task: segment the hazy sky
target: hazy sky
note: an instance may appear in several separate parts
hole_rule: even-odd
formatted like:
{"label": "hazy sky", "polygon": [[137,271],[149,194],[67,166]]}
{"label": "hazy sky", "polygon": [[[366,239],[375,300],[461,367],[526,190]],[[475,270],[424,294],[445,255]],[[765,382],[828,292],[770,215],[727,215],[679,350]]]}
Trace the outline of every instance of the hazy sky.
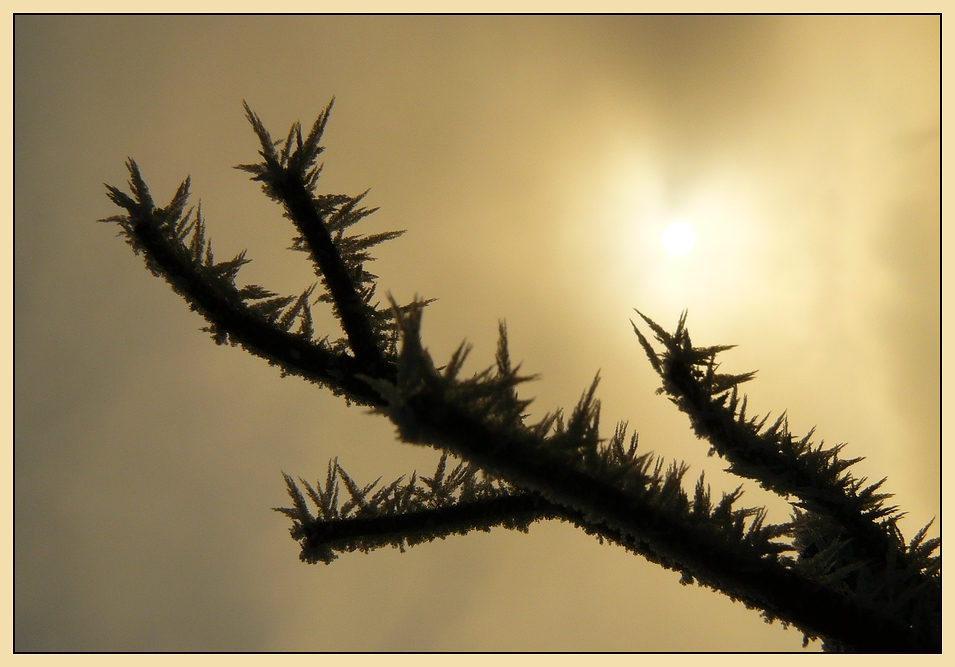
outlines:
{"label": "hazy sky", "polygon": [[[101,184],[124,185],[127,155],[138,161],[157,201],[165,203],[190,173],[219,257],[250,250],[239,280],[294,294],[315,281],[304,255],[286,252],[294,230],[236,164],[255,161],[257,145],[241,109],[245,98],[277,136],[297,119],[308,125],[334,95],[321,190],[356,194],[370,187],[367,203],[381,208],[360,231],[409,230],[378,249],[379,294],[439,299],[425,311],[424,341],[441,364],[465,337],[476,345],[468,371],[492,364],[498,319],[507,319],[512,358],[542,379],[525,387],[533,417],[574,403],[600,369],[603,430],[626,418],[646,449],[691,463],[688,484],[705,469],[716,490],[736,487],[674,406],[653,392],[659,384],[630,329],[635,307],[672,329],[684,308],[696,344],[738,343],[723,359],[725,372],[760,371],[747,388],[753,413],[787,411],[798,436],[814,425],[829,445],[847,441],[846,456],[866,456],[855,474],[880,479],[908,514],[901,524],[907,539],[940,510],[940,21],[938,17],[19,17],[15,21],[15,638],[17,650],[797,650],[802,638],[717,594],[677,584],[679,577],[560,523],[537,523],[527,535],[502,530],[398,550],[345,555],[330,566],[301,564],[285,518],[269,509],[288,503],[280,471],[316,480],[333,456],[360,482],[433,471],[437,453],[396,442],[390,424],[235,349],[218,347],[199,329],[204,323],[99,219],[116,213]],[[686,256],[669,256],[659,240],[663,229],[680,220],[696,230],[696,244]],[[744,504],[773,502],[774,520],[786,520],[785,505],[748,484]],[[338,336],[330,317],[316,307],[317,325]]]}

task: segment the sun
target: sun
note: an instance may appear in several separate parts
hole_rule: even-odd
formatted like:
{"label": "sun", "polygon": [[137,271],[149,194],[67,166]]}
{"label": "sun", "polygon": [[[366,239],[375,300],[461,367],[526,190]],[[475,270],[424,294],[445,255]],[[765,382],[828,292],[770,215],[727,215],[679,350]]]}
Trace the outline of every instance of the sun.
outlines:
{"label": "sun", "polygon": [[677,256],[685,255],[691,251],[696,241],[696,234],[693,228],[689,224],[679,221],[671,224],[665,228],[661,236],[661,240],[665,249],[670,255]]}

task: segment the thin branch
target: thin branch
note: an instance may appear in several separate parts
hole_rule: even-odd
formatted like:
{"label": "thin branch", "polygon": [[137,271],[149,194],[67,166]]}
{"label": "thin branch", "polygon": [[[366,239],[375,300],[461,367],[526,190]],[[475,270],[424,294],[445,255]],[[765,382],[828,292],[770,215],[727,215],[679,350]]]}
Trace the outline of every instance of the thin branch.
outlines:
{"label": "thin branch", "polygon": [[[334,243],[328,225],[348,226],[373,211],[354,208],[364,195],[344,200],[314,197],[313,190],[317,176],[314,163],[322,149],[318,145],[332,106],[332,100],[320,116],[306,142],[301,143],[301,134],[297,133],[299,144],[295,151],[289,150],[295,127],[286,142],[281,160],[277,157],[270,136],[256,114],[245,104],[247,116],[260,139],[264,161],[261,165],[239,165],[241,169],[255,173],[253,180],[262,181],[266,194],[283,205],[301,235],[303,247],[319,270],[334,303],[337,314],[356,358],[366,374],[375,376],[388,372],[388,367],[380,340],[373,328],[369,306],[356,289],[356,284]],[[395,236],[387,234],[373,240],[379,242]]]}
{"label": "thin branch", "polygon": [[[136,252],[142,254],[150,271],[166,280],[172,288],[209,322],[208,330],[219,343],[238,344],[251,353],[281,367],[284,373],[327,385],[333,392],[361,405],[382,406],[382,398],[358,377],[368,369],[349,355],[334,352],[325,345],[283,330],[247,303],[246,299],[273,294],[256,286],[240,289],[233,283],[239,267],[247,261],[242,254],[235,260],[217,265],[211,262],[211,245],[204,239],[204,227],[201,217],[196,217],[190,226],[182,214],[188,195],[188,179],[183,183],[170,205],[163,209],[155,208],[135,161],[128,161],[135,200],[113,186],[107,186],[110,199],[127,210],[127,215],[107,218],[103,221],[117,222]],[[380,370],[384,377],[395,373],[394,365],[384,364]]]}

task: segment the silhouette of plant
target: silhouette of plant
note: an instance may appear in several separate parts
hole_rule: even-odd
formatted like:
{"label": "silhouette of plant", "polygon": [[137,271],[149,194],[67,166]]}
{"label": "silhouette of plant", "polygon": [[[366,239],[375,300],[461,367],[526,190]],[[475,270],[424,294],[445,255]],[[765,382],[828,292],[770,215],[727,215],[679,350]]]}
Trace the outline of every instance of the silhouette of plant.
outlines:
{"label": "silhouette of plant", "polygon": [[[156,207],[135,161],[128,160],[130,194],[107,185],[108,197],[126,213],[109,217],[152,273],[165,279],[205,320],[215,343],[237,345],[279,367],[283,375],[297,375],[329,389],[349,403],[369,407],[393,421],[401,441],[433,447],[443,453],[432,477],[404,477],[385,485],[357,483],[333,460],[322,484],[284,475],[293,506],[276,510],[290,518],[302,561],[330,563],[341,553],[390,545],[401,549],[454,534],[500,527],[526,531],[535,520],[560,519],[681,574],[681,584],[699,583],[761,611],[766,620],[791,624],[832,651],[941,651],[941,539],[926,539],[928,525],[906,544],[897,525],[901,512],[885,504],[881,484],[853,477],[848,468],[860,459],[839,459],[842,445],[826,449],[788,432],[785,414],[765,429],[767,418],[748,417],[738,387],[754,374],[719,374],[716,357],[731,346],[694,347],[682,314],[673,334],[638,312],[656,341],[652,344],[634,323],[634,331],[667,395],[689,418],[693,431],[730,464],[728,470],[790,500],[794,511],[788,523],[767,524],[765,508],[736,508],[741,488],[715,501],[701,474],[691,496],[683,488],[686,464],[670,464],[642,450],[623,422],[608,440],[600,437],[597,377],[568,415],[559,410],[529,424],[516,387],[530,378],[511,365],[505,325],[501,323],[495,366],[466,379],[458,376],[471,347],[462,344],[444,366],[436,366],[419,338],[425,300],[382,306],[375,298],[376,277],[365,268],[372,247],[403,232],[349,236],[352,226],[376,210],[361,207],[364,195],[318,194],[320,143],[332,106],[330,102],[306,135],[296,122],[284,140],[275,141],[247,104],[244,109],[260,143],[261,162],[236,167],[252,174],[298,230],[292,248],[308,254],[323,289],[313,302],[314,284],[299,295],[282,296],[257,285],[237,286],[238,270],[249,261],[243,252],[226,261],[215,261],[200,208],[186,210],[190,181],[186,178],[167,207]],[[335,340],[315,335],[310,308],[320,302],[329,304],[345,335]],[[462,460],[449,471],[449,454]]]}

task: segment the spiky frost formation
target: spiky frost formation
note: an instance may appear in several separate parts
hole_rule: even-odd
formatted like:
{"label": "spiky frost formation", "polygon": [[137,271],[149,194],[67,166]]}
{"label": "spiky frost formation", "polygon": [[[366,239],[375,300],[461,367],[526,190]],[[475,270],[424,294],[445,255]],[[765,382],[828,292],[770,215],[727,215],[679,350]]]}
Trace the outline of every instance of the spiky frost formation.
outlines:
{"label": "spiky frost formation", "polygon": [[[847,470],[862,458],[839,459],[844,444],[827,449],[810,441],[813,430],[799,440],[789,432],[785,413],[766,429],[767,418],[746,417],[746,396],[739,400],[738,385],[753,378],[754,374],[729,375],[717,373],[716,355],[733,347],[725,345],[699,348],[692,345],[683,312],[673,335],[638,311],[664,349],[659,354],[634,324],[634,330],[652,365],[664,382],[660,390],[687,415],[696,434],[710,443],[712,451],[728,461],[730,473],[755,480],[763,487],[785,497],[795,496],[792,526],[793,543],[798,555],[794,568],[808,577],[847,592],[918,629],[924,642],[941,641],[941,563],[939,539],[923,541],[930,526],[926,525],[907,546],[896,523],[901,516],[897,507],[883,504],[890,494],[878,492],[886,479],[867,485]],[[841,644],[829,641],[829,649],[837,649]]]}
{"label": "spiky frost formation", "polygon": [[[442,455],[433,477],[419,477],[414,472],[406,483],[404,477],[376,490],[379,481],[360,487],[335,460],[329,463],[325,484],[313,486],[304,479],[299,479],[305,493],[288,474],[285,478],[293,507],[275,509],[293,520],[291,536],[302,544],[301,561],[330,563],[342,552],[367,551],[390,545],[403,551],[406,547],[476,530],[487,531],[496,526],[527,532],[530,523],[546,516],[548,511],[537,498],[514,489],[504,482],[489,478],[474,466],[462,462],[446,475],[447,455]],[[338,503],[342,485],[350,497],[345,503]],[[317,512],[313,515],[304,495],[312,501]]]}
{"label": "spiky frost formation", "polygon": [[[641,450],[622,422],[608,441],[600,437],[596,378],[567,417],[559,410],[530,425],[516,387],[529,379],[512,366],[502,322],[495,366],[465,379],[459,376],[470,347],[463,343],[444,367],[437,368],[419,338],[423,301],[381,308],[373,300],[377,278],[365,268],[372,247],[401,233],[347,236],[345,231],[374,211],[360,207],[364,196],[318,194],[320,142],[331,108],[329,103],[305,137],[296,122],[284,140],[274,141],[248,104],[245,112],[261,144],[259,164],[239,165],[281,206],[298,231],[291,247],[309,256],[323,289],[312,304],[313,285],[298,296],[281,296],[257,285],[236,286],[238,271],[247,261],[244,252],[225,262],[215,262],[201,212],[186,211],[190,180],[184,181],[168,206],[157,208],[134,161],[128,161],[131,196],[109,185],[106,194],[127,213],[110,218],[153,273],[163,277],[207,322],[216,343],[237,344],[292,374],[323,384],[349,401],[369,406],[392,420],[402,441],[435,447],[443,454],[435,476],[360,486],[333,460],[323,486],[285,479],[294,506],[278,510],[293,520],[292,532],[307,562],[330,562],[341,552],[407,545],[496,526],[521,530],[540,519],[560,519],[682,574],[681,582],[705,585],[823,641],[828,650],[932,651],[941,646],[940,540],[926,540],[927,526],[906,546],[897,528],[898,511],[881,503],[888,496],[845,471],[855,460],[839,460],[841,446],[827,449],[790,436],[784,415],[769,428],[747,416],[736,387],[753,376],[717,374],[716,355],[730,346],[692,347],[683,314],[673,335],[641,314],[665,350],[658,354],[634,324],[636,334],[671,401],[690,416],[693,429],[730,463],[730,471],[795,500],[791,523],[767,525],[765,509],[735,507],[740,488],[714,503],[701,474],[691,498],[682,485],[688,467],[679,461],[668,464]],[[332,343],[315,339],[310,307],[321,302],[330,304],[346,335]],[[466,461],[446,473],[447,453]],[[338,504],[342,485],[350,499]]]}
{"label": "spiky frost formation", "polygon": [[[262,163],[237,167],[251,173],[270,197],[282,203],[299,231],[291,247],[309,254],[323,289],[316,302],[330,303],[347,336],[330,342],[327,336],[315,341],[310,305],[314,285],[297,296],[282,296],[255,284],[237,288],[235,281],[240,267],[249,262],[244,251],[229,261],[215,263],[201,209],[186,211],[190,182],[188,177],[180,186],[169,206],[157,208],[134,160],[128,160],[131,196],[107,184],[107,195],[128,213],[103,220],[118,223],[135,253],[143,255],[151,272],[166,279],[177,293],[210,322],[207,328],[217,343],[239,345],[281,367],[283,374],[299,375],[321,383],[355,403],[372,406],[381,399],[356,377],[362,373],[385,377],[393,374],[397,337],[392,307],[380,308],[373,302],[376,276],[365,269],[365,263],[374,259],[368,250],[380,243],[397,237],[403,232],[388,232],[366,236],[345,234],[345,230],[375,211],[358,206],[364,196],[314,194],[322,167],[315,162],[324,149],[319,144],[331,107],[331,102],[304,139],[299,124],[293,125],[284,143],[273,141],[255,113],[246,104],[246,113],[261,143]],[[296,341],[286,336],[297,322]]]}
{"label": "spiky frost formation", "polygon": [[[304,356],[328,360],[329,347],[325,339],[315,340],[309,300],[315,286],[307,288],[299,296],[283,296],[257,285],[237,286],[236,281],[240,268],[249,263],[244,250],[228,261],[216,262],[200,206],[186,210],[189,195],[190,179],[183,181],[169,205],[162,208],[156,207],[135,161],[127,161],[132,197],[113,186],[106,185],[109,198],[127,211],[126,215],[111,216],[101,221],[119,223],[121,233],[137,255],[143,255],[147,267],[154,275],[164,278],[176,292],[210,323],[206,329],[218,344],[242,345],[254,353],[293,371],[296,364],[284,363],[287,356],[298,359]],[[320,380],[323,372],[299,372],[295,373]],[[284,346],[289,354],[282,354],[278,348]]]}
{"label": "spiky frost formation", "polygon": [[[375,261],[368,251],[374,246],[402,235],[404,231],[385,232],[368,236],[357,235],[345,236],[345,230],[377,210],[359,207],[368,191],[357,196],[317,194],[316,189],[322,168],[317,159],[325,149],[320,144],[334,100],[332,100],[315,122],[304,140],[301,125],[294,122],[285,140],[274,141],[258,116],[244,103],[247,117],[260,141],[262,162],[239,165],[235,168],[254,174],[251,179],[261,182],[265,195],[284,206],[286,217],[294,223],[298,231],[291,248],[308,254],[325,289],[317,300],[331,304],[347,335],[347,343],[356,356],[371,370],[395,354],[396,333],[392,308],[378,308],[378,303],[372,303],[376,290],[375,275],[366,270],[364,262]],[[337,343],[344,347],[345,339]]]}

